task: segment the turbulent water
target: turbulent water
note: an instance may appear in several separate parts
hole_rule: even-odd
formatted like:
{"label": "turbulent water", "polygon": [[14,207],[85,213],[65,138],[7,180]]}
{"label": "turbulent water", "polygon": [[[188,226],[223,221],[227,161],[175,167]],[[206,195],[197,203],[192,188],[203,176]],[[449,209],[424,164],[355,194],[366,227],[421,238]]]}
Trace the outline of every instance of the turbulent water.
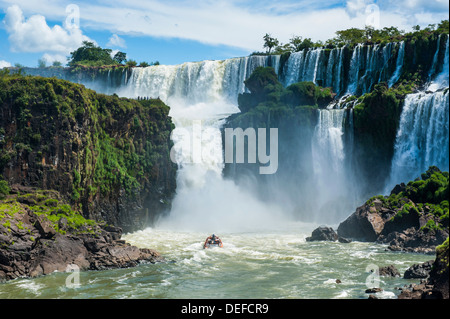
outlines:
{"label": "turbulent water", "polygon": [[[176,127],[172,136],[175,145],[170,156],[178,164],[177,191],[169,217],[159,221],[155,227],[125,235],[123,239],[134,245],[156,249],[170,262],[153,265],[145,264],[129,269],[81,272],[79,288],[67,288],[65,283],[68,274],[60,273],[34,279],[18,279],[0,285],[0,298],[367,298],[368,279],[373,265],[382,266],[393,264],[403,273],[412,264],[434,259],[429,256],[417,254],[402,254],[386,251],[385,246],[371,243],[305,242],[317,224],[302,224],[287,211],[282,200],[270,204],[259,199],[249,190],[223,178],[223,147],[220,129],[226,117],[238,111],[237,94],[245,92],[244,81],[257,66],[273,66],[284,86],[300,81],[312,81],[317,84],[331,87],[338,95],[367,93],[377,82],[386,81],[391,87],[401,75],[405,51],[405,42],[371,46],[359,45],[351,52],[345,47],[329,50],[319,48],[293,53],[280,70],[280,56],[256,56],[218,61],[204,61],[171,66],[164,65],[133,69],[131,74],[123,71],[118,82],[107,75],[107,82],[99,84],[90,82],[85,85],[105,92],[133,98],[144,97],[160,98],[172,107],[170,112]],[[437,89],[448,86],[448,37],[443,71],[439,70],[437,50],[430,75],[430,91],[407,95],[401,117],[390,181],[394,184],[414,178],[429,165],[436,165],[448,170],[448,93]],[[340,221],[353,212],[359,202],[357,181],[352,174],[352,110],[325,109],[319,111],[311,152],[313,173],[321,191],[314,194],[317,205],[310,214],[328,216],[328,225]],[[395,298],[399,291],[394,288],[412,282],[401,278],[381,278],[382,298]],[[202,250],[202,241],[213,232],[221,236],[225,246],[221,249]],[[344,207],[337,207],[337,203],[345,203]],[[297,194],[300,201],[304,194]]]}
{"label": "turbulent water", "polygon": [[[224,243],[224,247],[206,250],[201,248],[207,232],[201,231],[189,231],[169,226],[143,230],[123,236],[127,241],[140,247],[150,247],[162,253],[169,262],[157,264],[142,264],[135,268],[114,270],[80,272],[79,287],[66,287],[67,273],[56,273],[34,279],[17,279],[0,285],[0,298],[188,298],[309,298],[319,298],[323,299],[336,298],[367,298],[365,291],[375,281],[370,272],[374,265],[383,266],[394,264],[402,273],[413,264],[429,260],[433,257],[419,254],[402,254],[385,251],[385,246],[370,243],[306,242],[305,237],[309,235],[314,225],[291,223],[250,231],[219,233]],[[419,282],[417,280],[380,277],[379,286],[384,290],[376,296],[383,298],[395,298],[401,292],[395,288]],[[342,283],[335,283],[338,278]]]}

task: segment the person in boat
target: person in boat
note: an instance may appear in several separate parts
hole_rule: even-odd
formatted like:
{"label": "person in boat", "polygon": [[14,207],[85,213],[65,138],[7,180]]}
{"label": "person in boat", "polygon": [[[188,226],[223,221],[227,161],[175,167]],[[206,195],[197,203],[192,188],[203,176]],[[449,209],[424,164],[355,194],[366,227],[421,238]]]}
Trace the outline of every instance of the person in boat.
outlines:
{"label": "person in boat", "polygon": [[210,244],[211,245],[216,245],[220,247],[223,247],[223,244],[220,238],[214,234],[210,235],[205,241],[204,246],[204,248],[208,248]]}

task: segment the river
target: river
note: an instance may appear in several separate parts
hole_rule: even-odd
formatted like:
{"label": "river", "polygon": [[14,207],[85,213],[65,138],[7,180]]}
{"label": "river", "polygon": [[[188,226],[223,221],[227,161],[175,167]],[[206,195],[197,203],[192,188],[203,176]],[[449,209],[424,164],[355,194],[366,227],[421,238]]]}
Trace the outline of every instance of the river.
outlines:
{"label": "river", "polygon": [[[373,265],[382,266],[393,264],[403,274],[412,264],[434,259],[434,256],[386,251],[386,246],[373,243],[354,242],[346,244],[337,242],[307,242],[305,239],[317,225],[292,222],[266,229],[250,231],[218,233],[224,243],[224,247],[204,250],[201,245],[209,234],[198,231],[183,231],[166,227],[151,228],[123,235],[126,241],[136,246],[156,249],[166,258],[167,262],[155,264],[141,264],[134,268],[99,271],[83,271],[79,273],[79,285],[75,286],[66,285],[66,281],[72,273],[56,273],[32,279],[20,278],[0,284],[0,298],[81,298],[85,299],[104,298],[163,298],[167,299],[216,298],[244,299],[249,298],[342,299],[368,298],[366,282],[373,283],[376,278],[370,271]],[[395,298],[401,292],[396,288],[420,281],[400,278],[380,277],[379,286],[384,290],[376,295],[380,298]]]}

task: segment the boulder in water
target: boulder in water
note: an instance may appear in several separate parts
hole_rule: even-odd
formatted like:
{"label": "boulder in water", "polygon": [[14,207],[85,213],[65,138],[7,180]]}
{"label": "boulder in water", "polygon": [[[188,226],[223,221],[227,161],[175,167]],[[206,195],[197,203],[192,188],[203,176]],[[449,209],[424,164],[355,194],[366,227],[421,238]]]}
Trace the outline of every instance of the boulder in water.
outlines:
{"label": "boulder in water", "polygon": [[401,275],[397,268],[393,265],[387,265],[389,266],[380,267],[379,270],[379,274],[380,276],[391,277],[401,277]]}
{"label": "boulder in water", "polygon": [[428,277],[431,271],[434,262],[435,261],[431,260],[420,264],[415,264],[413,265],[405,271],[404,276],[405,279],[414,279],[421,278],[423,279]]}
{"label": "boulder in water", "polygon": [[334,241],[338,240],[338,236],[336,232],[330,227],[322,226],[320,226],[313,231],[311,236],[306,238],[306,241]]}

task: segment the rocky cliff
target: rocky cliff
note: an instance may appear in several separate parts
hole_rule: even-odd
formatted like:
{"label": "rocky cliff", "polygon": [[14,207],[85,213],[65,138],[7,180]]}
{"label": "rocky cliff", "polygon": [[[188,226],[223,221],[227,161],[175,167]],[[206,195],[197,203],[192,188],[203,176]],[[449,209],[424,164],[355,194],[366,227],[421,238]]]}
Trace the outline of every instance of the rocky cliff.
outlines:
{"label": "rocky cliff", "polygon": [[437,167],[431,167],[421,177],[406,184],[396,185],[389,196],[375,196],[356,209],[356,211],[340,224],[337,230],[339,236],[365,241],[376,241],[389,244],[388,249],[395,251],[404,251],[428,253],[434,253],[437,246],[443,243],[449,235],[449,208],[448,204],[449,188],[449,172],[441,172]]}
{"label": "rocky cliff", "polygon": [[173,125],[168,115],[169,107],[159,100],[148,100],[140,101],[99,94],[81,85],[58,79],[4,74],[0,78],[0,175],[10,186],[19,185],[41,189],[56,189],[69,204],[87,218],[121,227],[125,231],[131,231],[148,225],[157,217],[170,209],[170,202],[176,187],[175,176],[177,167],[170,161],[169,150],[171,145],[170,136]]}
{"label": "rocky cliff", "polygon": [[131,246],[120,239],[122,232],[120,228],[101,222],[97,222],[85,218],[77,211],[72,209],[65,201],[59,192],[54,190],[39,190],[31,187],[15,186],[10,189],[11,194],[6,195],[0,202],[0,281],[13,279],[19,277],[33,277],[50,274],[55,271],[64,272],[74,269],[83,270],[99,270],[112,268],[136,266],[139,262],[159,262],[165,260],[156,252],[149,249],[141,249]]}

